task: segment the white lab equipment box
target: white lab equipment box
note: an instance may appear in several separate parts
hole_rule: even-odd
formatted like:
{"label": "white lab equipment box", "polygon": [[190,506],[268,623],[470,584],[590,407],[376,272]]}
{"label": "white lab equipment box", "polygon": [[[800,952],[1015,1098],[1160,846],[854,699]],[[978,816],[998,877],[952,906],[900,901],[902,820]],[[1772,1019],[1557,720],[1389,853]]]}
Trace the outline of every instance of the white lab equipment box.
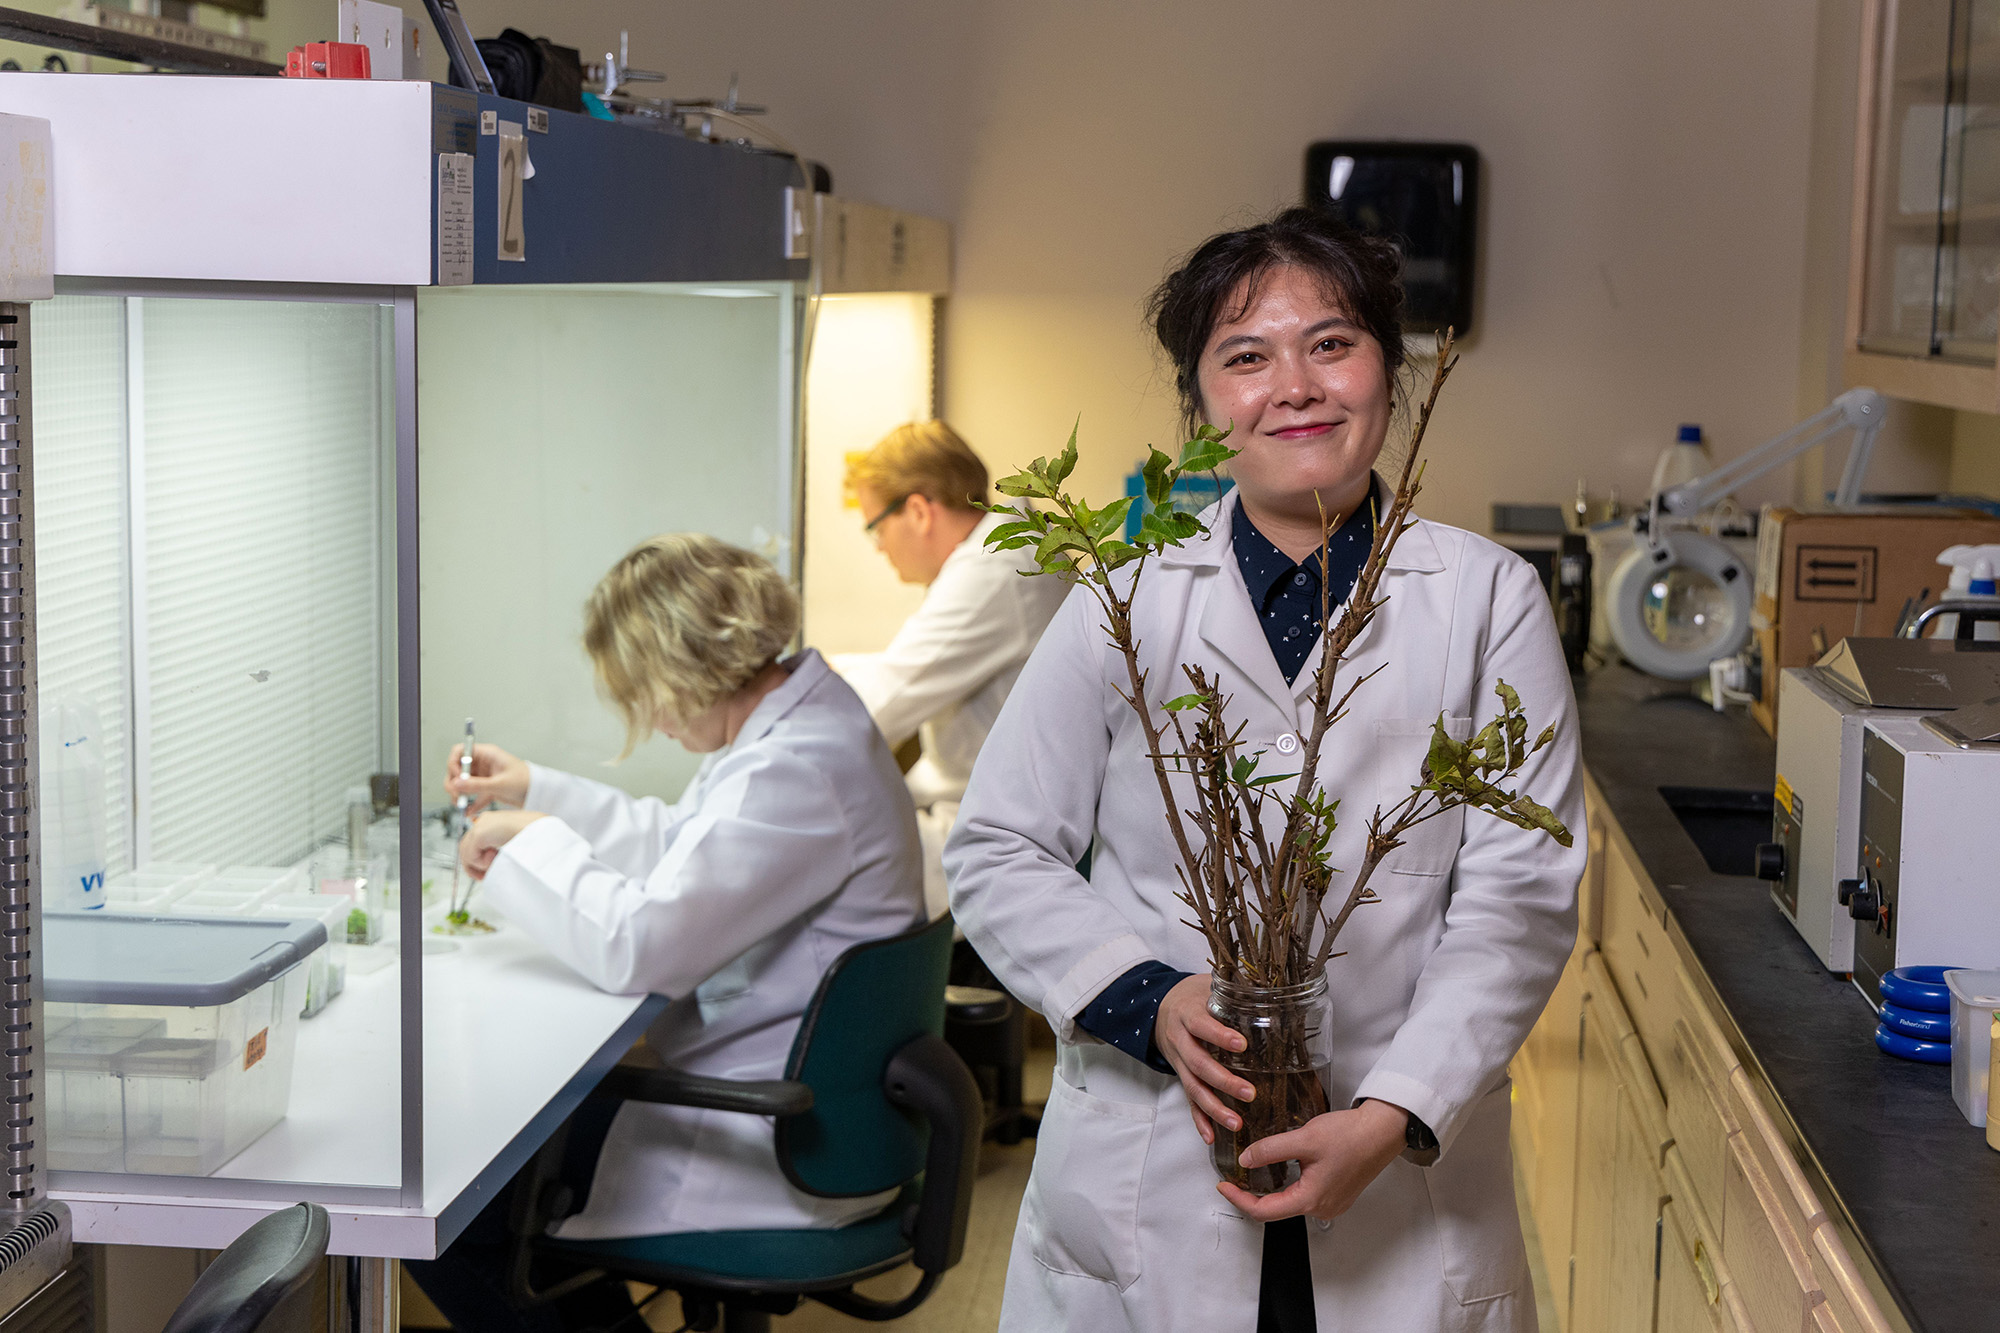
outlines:
{"label": "white lab equipment box", "polygon": [[174,920],[95,912],[48,914],[43,920],[49,967],[46,989],[50,1161],[59,1169],[207,1176],[283,1119],[288,1108],[298,1018],[305,987],[304,962],[327,942],[318,921]]}
{"label": "white lab equipment box", "polygon": [[2000,968],[2000,893],[1995,892],[1996,866],[2000,866],[2000,749],[1959,749],[1939,736],[1918,717],[1878,717],[1867,723],[1863,739],[1860,839],[1856,868],[1840,889],[1856,925],[1853,980],[1879,1008],[1881,978],[1896,967],[1917,965],[1983,969]]}
{"label": "white lab equipment box", "polygon": [[1772,883],[1771,897],[1827,968],[1839,972],[1852,972],[1855,922],[1838,898],[1837,883],[1853,875],[1859,836],[1862,734],[1870,717],[1905,714],[1900,710],[1879,710],[1858,705],[1825,685],[1810,668],[1784,670],[1779,679],[1779,727],[1777,739],[1777,784],[1774,837],[1785,850],[1781,877]]}

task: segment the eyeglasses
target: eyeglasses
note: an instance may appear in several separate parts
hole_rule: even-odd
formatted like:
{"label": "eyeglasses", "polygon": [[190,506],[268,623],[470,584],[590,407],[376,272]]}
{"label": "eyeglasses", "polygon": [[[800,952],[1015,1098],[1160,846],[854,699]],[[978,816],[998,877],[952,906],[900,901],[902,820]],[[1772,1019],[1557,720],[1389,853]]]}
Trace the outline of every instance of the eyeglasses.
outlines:
{"label": "eyeglasses", "polygon": [[881,524],[890,517],[899,512],[905,505],[910,497],[907,493],[893,501],[872,519],[865,523],[863,529],[864,534],[873,536]]}

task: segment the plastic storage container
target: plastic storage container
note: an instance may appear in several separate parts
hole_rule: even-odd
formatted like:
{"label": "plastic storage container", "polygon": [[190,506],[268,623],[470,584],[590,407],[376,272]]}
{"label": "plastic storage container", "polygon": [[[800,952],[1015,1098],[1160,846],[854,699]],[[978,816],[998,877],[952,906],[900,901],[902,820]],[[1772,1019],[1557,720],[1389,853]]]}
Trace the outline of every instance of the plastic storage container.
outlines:
{"label": "plastic storage container", "polygon": [[187,1175],[209,1175],[283,1118],[287,1111],[297,1027],[307,979],[306,961],[327,942],[319,920],[160,918],[92,912],[47,914],[44,918],[50,1165],[57,1169]]}
{"label": "plastic storage container", "polygon": [[308,961],[306,989],[301,1016],[310,1018],[315,1015],[344,990],[347,957],[346,922],[352,907],[352,900],[342,895],[301,893],[270,896],[257,907],[256,915],[266,918],[319,921],[327,932],[327,944],[313,953]]}
{"label": "plastic storage container", "polygon": [[1984,1126],[1988,1120],[1991,1036],[1996,1010],[2000,1010],[2000,971],[1957,970],[1946,973],[1945,979],[1951,995],[1952,1096],[1959,1109],[1973,1126]]}

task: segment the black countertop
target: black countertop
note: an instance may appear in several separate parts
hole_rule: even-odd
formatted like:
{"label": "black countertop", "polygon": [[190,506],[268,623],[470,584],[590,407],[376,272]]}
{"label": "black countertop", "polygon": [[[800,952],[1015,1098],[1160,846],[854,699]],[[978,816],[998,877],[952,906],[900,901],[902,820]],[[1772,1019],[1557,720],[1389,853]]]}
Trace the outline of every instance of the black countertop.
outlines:
{"label": "black countertop", "polygon": [[1775,744],[1739,709],[1720,715],[1678,687],[1618,665],[1577,680],[1586,765],[1695,957],[1834,1192],[1865,1247],[1913,1327],[1923,1333],[1987,1333],[2000,1327],[2000,1157],[1959,1113],[1951,1097],[1949,1067],[1908,1062],[1883,1054],[1873,1045],[1874,1013],[1850,981],[1826,970],[1770,899],[1764,881],[1712,872],[1657,790],[1665,784],[1770,790],[1775,774]]}

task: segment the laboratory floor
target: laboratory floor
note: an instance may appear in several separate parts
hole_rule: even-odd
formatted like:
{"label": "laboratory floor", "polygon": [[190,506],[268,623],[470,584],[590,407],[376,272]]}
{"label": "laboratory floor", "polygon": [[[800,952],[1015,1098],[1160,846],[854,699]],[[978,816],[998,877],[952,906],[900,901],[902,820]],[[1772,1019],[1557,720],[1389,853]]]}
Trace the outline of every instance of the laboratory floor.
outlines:
{"label": "laboratory floor", "polygon": [[[984,1145],[963,1261],[943,1278],[926,1304],[893,1326],[908,1333],[992,1333],[998,1326],[1001,1299],[1014,1228],[1033,1156],[1033,1139],[1014,1146]],[[785,1333],[851,1333],[868,1325],[808,1301],[795,1312],[774,1322]],[[1541,1333],[1557,1333],[1552,1293],[1532,1218],[1523,1206],[1521,1214],[1536,1295]],[[1038,1105],[1046,1101],[1053,1073],[1051,1036],[1042,1028],[1042,1044],[1031,1050],[1024,1091],[1027,1101]],[[407,1282],[404,1288],[404,1328],[440,1328],[444,1324]],[[670,1292],[654,1302],[647,1312],[648,1326],[659,1333],[670,1333],[683,1327],[678,1303]],[[910,1275],[898,1273],[862,1285],[865,1293],[888,1298],[908,1289]],[[1517,1176],[1517,1198],[1523,1193]]]}

